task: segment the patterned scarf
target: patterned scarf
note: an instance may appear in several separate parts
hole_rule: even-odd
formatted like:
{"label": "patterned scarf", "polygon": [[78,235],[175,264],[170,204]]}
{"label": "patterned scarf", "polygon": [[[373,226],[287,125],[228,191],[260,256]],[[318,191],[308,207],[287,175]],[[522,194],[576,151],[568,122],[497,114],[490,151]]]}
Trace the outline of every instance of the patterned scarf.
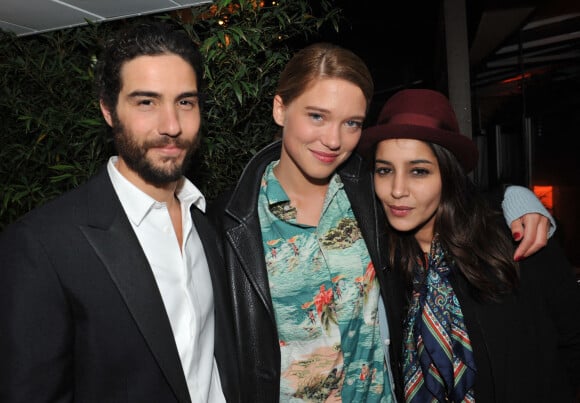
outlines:
{"label": "patterned scarf", "polygon": [[475,402],[473,389],[476,370],[472,349],[459,302],[449,281],[451,270],[445,259],[445,253],[436,237],[431,246],[431,252],[428,259],[426,276],[423,265],[419,262],[415,269],[413,298],[410,306],[405,330],[404,363],[405,397],[407,402],[419,403],[448,401],[457,402]]}

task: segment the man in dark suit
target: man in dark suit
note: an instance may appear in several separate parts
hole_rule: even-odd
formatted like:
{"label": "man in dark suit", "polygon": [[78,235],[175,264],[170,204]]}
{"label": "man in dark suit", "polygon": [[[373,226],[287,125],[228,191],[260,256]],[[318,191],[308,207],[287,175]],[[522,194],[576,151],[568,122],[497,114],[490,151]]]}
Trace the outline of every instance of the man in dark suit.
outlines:
{"label": "man in dark suit", "polygon": [[99,61],[96,74],[101,110],[106,121],[111,127],[118,152],[98,174],[82,186],[27,214],[0,233],[0,381],[0,402],[212,402],[237,401],[237,381],[230,302],[223,278],[222,257],[216,249],[215,231],[206,221],[204,196],[182,173],[199,143],[200,111],[201,56],[186,34],[167,25],[154,23],[138,25],[109,43]]}

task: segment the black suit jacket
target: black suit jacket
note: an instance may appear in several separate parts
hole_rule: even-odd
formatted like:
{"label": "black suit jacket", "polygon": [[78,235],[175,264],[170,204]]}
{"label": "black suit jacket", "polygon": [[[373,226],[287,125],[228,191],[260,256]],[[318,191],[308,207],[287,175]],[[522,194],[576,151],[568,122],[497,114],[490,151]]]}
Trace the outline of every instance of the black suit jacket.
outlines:
{"label": "black suit jacket", "polygon": [[[189,402],[190,398],[170,324],[152,271],[110,181],[107,171],[103,170],[86,184],[33,211],[8,227],[0,236],[0,326],[0,402],[76,401],[89,402]],[[216,234],[202,212],[192,206],[192,216],[203,243],[212,278],[216,313],[216,339],[215,354],[219,367],[223,389],[229,401],[237,401],[237,379],[230,302],[223,276],[223,259],[215,247]]]}

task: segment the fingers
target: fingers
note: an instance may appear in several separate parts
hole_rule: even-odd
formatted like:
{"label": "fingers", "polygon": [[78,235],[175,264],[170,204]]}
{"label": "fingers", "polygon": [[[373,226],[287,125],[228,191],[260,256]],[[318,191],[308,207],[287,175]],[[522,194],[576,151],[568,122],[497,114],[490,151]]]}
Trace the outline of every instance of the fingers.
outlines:
{"label": "fingers", "polygon": [[511,230],[512,236],[515,241],[519,241],[521,240],[524,233],[524,227],[522,221],[522,217],[521,217],[513,221],[512,221],[510,228],[511,228]]}
{"label": "fingers", "polygon": [[548,239],[549,220],[545,217],[537,213],[527,214],[512,223],[511,228],[515,241],[519,240],[516,235],[521,234],[521,240],[514,254],[514,260],[518,261],[535,253],[546,246]]}

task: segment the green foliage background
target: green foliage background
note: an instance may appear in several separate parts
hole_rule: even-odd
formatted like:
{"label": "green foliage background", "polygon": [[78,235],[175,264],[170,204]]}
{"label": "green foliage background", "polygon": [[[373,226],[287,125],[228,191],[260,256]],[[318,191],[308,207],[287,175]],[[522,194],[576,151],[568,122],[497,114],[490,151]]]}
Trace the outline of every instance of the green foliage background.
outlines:
{"label": "green foliage background", "polygon": [[0,229],[31,209],[84,182],[100,168],[114,151],[108,129],[100,114],[93,88],[93,68],[104,41],[110,34],[124,25],[138,20],[155,18],[175,20],[183,26],[199,46],[206,61],[204,75],[206,100],[202,114],[202,146],[188,175],[210,200],[221,191],[235,182],[248,159],[263,146],[272,140],[277,130],[271,116],[271,104],[278,76],[284,65],[297,48],[328,26],[338,31],[341,11],[333,6],[332,0],[317,1],[314,10],[309,0],[282,0],[272,5],[257,8],[255,0],[219,0],[210,5],[198,6],[176,12],[71,28],[27,37],[19,37],[0,30]]}

